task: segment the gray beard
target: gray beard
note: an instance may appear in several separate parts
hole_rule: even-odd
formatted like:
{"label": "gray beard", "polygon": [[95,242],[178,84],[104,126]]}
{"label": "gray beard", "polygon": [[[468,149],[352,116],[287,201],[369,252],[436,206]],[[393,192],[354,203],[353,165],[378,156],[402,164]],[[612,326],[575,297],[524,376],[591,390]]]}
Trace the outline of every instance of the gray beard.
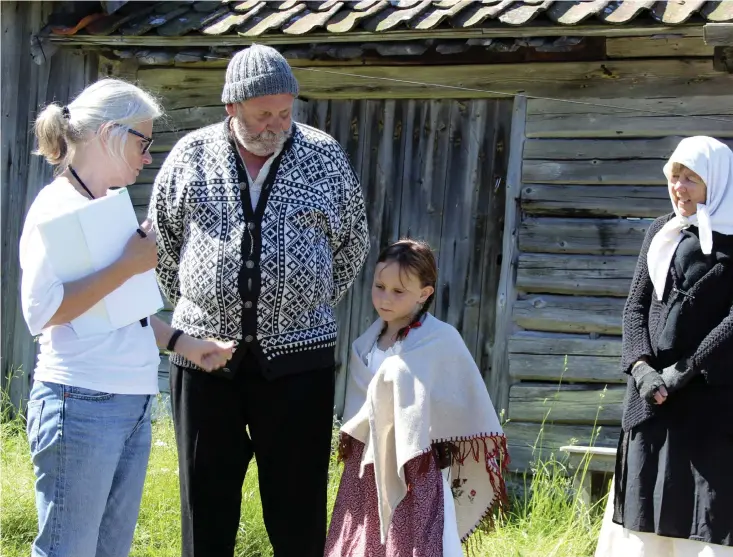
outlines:
{"label": "gray beard", "polygon": [[276,133],[268,130],[256,135],[249,133],[246,128],[238,118],[232,118],[232,128],[237,141],[249,152],[255,155],[263,157],[271,155],[282,148],[291,134],[290,130]]}

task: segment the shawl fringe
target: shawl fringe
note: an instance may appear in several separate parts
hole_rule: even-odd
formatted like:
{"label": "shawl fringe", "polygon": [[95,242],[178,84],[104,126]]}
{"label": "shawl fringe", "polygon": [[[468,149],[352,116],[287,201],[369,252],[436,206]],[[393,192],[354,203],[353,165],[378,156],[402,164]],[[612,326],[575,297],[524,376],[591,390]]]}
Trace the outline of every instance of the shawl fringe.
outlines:
{"label": "shawl fringe", "polygon": [[[416,458],[420,459],[418,473],[423,474],[428,473],[430,466],[430,458],[438,459],[434,445],[448,445],[453,462],[457,463],[459,468],[459,478],[453,481],[459,481],[460,475],[460,468],[470,456],[477,463],[483,455],[492,488],[494,492],[494,498],[479,520],[461,540],[464,547],[469,555],[477,555],[478,545],[470,540],[476,540],[472,535],[477,531],[489,534],[495,527],[494,513],[504,514],[508,511],[509,503],[504,475],[510,462],[505,434],[492,434],[482,434],[471,437],[459,437],[448,439],[438,439],[433,441],[433,445]],[[342,463],[352,454],[354,438],[342,432],[339,436],[337,462]],[[408,482],[408,492],[412,491],[411,486]]]}

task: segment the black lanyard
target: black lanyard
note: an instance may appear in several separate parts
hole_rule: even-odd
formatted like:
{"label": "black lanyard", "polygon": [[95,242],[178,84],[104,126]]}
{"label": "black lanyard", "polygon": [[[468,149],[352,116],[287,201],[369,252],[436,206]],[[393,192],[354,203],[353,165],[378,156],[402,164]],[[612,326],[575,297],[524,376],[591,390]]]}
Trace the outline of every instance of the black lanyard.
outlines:
{"label": "black lanyard", "polygon": [[87,192],[91,199],[95,199],[95,197],[76,172],[70,164],[68,168],[71,173],[73,176],[85,191]]}
{"label": "black lanyard", "polygon": [[[95,197],[76,172],[70,164],[68,168],[73,176],[85,191],[86,191],[92,200],[96,199]],[[148,318],[140,319],[140,324],[144,327],[148,326]]]}

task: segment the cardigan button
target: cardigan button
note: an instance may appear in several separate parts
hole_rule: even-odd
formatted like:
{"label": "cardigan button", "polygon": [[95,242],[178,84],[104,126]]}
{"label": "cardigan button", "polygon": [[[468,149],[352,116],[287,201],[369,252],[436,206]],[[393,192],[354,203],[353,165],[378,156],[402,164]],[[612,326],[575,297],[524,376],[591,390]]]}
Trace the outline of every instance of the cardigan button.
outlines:
{"label": "cardigan button", "polygon": [[256,228],[256,224],[254,222],[251,222],[247,223],[247,228],[250,230],[254,230]]}
{"label": "cardigan button", "polygon": [[254,340],[254,337],[251,335],[247,335],[245,338],[245,342],[250,343]]}
{"label": "cardigan button", "polygon": [[250,260],[247,260],[245,263],[245,264],[248,269],[252,269],[254,266],[254,261]]}
{"label": "cardigan button", "polygon": [[252,302],[250,301],[246,301],[244,304],[245,309],[251,309],[253,306]]}

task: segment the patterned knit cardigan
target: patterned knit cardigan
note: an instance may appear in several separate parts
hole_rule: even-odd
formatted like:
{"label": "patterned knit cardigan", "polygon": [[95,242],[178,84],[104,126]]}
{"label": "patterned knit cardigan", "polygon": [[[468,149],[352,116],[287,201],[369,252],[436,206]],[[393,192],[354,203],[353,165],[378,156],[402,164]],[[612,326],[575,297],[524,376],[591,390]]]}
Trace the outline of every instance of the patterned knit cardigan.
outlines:
{"label": "patterned knit cardigan", "polygon": [[[158,278],[163,293],[175,306],[172,325],[194,336],[252,342],[271,366],[311,369],[319,365],[307,354],[333,352],[337,331],[333,308],[354,281],[369,252],[369,237],[362,190],[345,152],[333,138],[316,129],[294,122],[290,139],[272,165],[256,210],[250,210],[246,179],[230,133],[228,120],[193,132],[180,139],[166,159],[155,181],[149,212],[158,234],[159,255]],[[254,270],[255,301],[243,300],[242,271]],[[184,367],[196,367],[177,354],[170,361]],[[247,330],[247,308],[254,307],[251,330]]]}

